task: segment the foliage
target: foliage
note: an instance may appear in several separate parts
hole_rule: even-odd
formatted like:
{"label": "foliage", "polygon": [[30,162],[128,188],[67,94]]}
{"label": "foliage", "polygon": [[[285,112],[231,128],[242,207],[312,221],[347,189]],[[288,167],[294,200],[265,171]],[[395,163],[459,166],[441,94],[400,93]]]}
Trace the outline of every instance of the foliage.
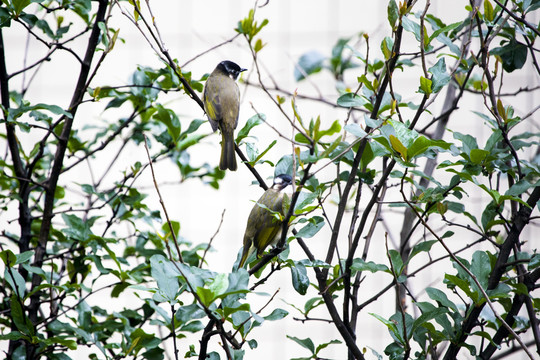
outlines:
{"label": "foliage", "polygon": [[[504,351],[531,358],[540,350],[538,331],[540,256],[528,230],[537,226],[540,194],[537,124],[530,124],[539,107],[515,107],[514,97],[537,94],[538,87],[510,88],[509,78],[540,77],[535,42],[540,33],[533,21],[538,18],[540,1],[470,1],[460,21],[449,24],[430,11],[429,2],[389,0],[380,43],[373,46],[369,33],[338,39],[328,54],[315,49],[300,56],[293,76],[299,82],[317,82],[327,73],[335,82],[335,94],[331,100],[268,87],[260,62],[265,60],[263,37],[271,19],[259,19],[256,5],[233,29],[253,56],[255,81],[246,86],[261,89],[288,129],[269,128],[270,137],[260,140],[251,133],[268,122],[265,114],[257,113],[237,129],[237,152],[261,189],[268,189],[260,170],[270,165],[275,175],[289,173],[296,181],[285,215],[278,214],[285,226],[278,245],[246,268],[217,273],[205,257],[213,245],[181,236],[181,221],[148,204],[147,195],[160,189],[152,164],[167,163],[178,170],[176,186],[183,187],[188,180],[207,184],[205,191],[219,191],[223,178],[237,175],[220,171],[211,161],[198,164],[191,158],[209,134],[203,120],[180,115],[169,103],[170,96],[199,105],[205,77],[198,79],[166,50],[150,8],[142,8],[141,2],[8,0],[0,5],[0,59],[1,141],[7,150],[0,162],[0,208],[3,214],[17,214],[17,225],[1,232],[0,338],[8,359],[67,359],[86,347],[91,359],[139,358],[243,359],[264,341],[254,330],[295,313],[302,324],[319,320],[311,314],[321,314],[341,338],[319,341],[296,334],[281,334],[297,346],[300,359],[319,359],[332,348],[345,348],[349,359],[383,358],[370,345],[361,328],[366,319],[376,319],[390,335],[383,353],[390,359],[454,359],[468,356],[485,359]],[[124,41],[111,21],[115,17],[127,17],[150,44],[143,51],[156,52],[163,64],[159,69],[141,65],[134,70],[129,87],[99,82],[96,75],[119,41]],[[32,77],[46,61],[53,61],[67,54],[77,60],[81,67],[77,74],[61,74],[77,80],[69,104],[36,102],[22,77]],[[3,36],[13,28],[26,32],[46,47],[46,55],[34,64],[13,70],[6,63],[10,51]],[[287,310],[276,305],[274,288],[262,309],[254,305],[267,279],[288,267],[291,288],[307,299],[304,304],[289,302]],[[144,146],[150,156],[127,164],[121,174],[109,172],[126,147]],[[114,121],[100,121],[87,128],[77,126],[90,103],[101,106],[101,117],[113,116]],[[304,105],[312,101],[335,108],[336,118],[306,117]],[[375,313],[365,308],[395,288],[395,307],[388,313]],[[91,172],[101,154],[109,154],[105,173],[97,178]],[[69,175],[88,166],[90,175],[86,183],[70,183]],[[406,70],[418,74],[412,93],[399,79]],[[295,149],[275,159],[271,155],[275,145],[282,142]],[[149,190],[139,185],[140,175],[152,173],[156,188]],[[481,142],[464,122],[483,127],[489,136]],[[430,271],[441,283],[428,285],[415,279]],[[469,99],[483,105],[474,112],[458,112]],[[386,226],[403,221],[396,241]],[[113,305],[117,298],[128,298],[130,305],[117,310]],[[374,291],[363,285],[374,278],[379,287]],[[373,244],[384,250],[384,258],[377,257]],[[109,299],[93,306],[94,295]],[[190,345],[178,347],[179,339],[190,339]],[[315,240],[326,245],[322,252],[314,247]],[[294,246],[302,250],[301,258],[291,251]],[[476,212],[477,199],[487,199]]]}

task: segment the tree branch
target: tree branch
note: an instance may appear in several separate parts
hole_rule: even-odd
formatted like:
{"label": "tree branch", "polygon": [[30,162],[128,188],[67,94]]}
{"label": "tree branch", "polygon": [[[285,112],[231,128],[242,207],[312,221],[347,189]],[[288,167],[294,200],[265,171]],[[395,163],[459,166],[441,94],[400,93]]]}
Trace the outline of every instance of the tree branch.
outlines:
{"label": "tree branch", "polygon": [[[98,24],[104,20],[106,11],[108,4],[108,0],[99,0],[99,5],[93,27],[89,38],[85,56],[82,64],[77,83],[68,111],[71,116],[63,116],[64,125],[57,146],[52,167],[45,192],[45,197],[42,221],[33,266],[41,268],[49,239],[54,206],[54,198],[59,176],[61,172],[67,146],[70,136],[73,123],[79,104],[81,103],[86,90],[87,80],[89,76],[93,57],[98,44],[101,31]],[[32,295],[29,310],[29,317],[34,322],[37,320],[40,292],[37,292]],[[36,288],[41,282],[41,277],[35,273],[32,280],[32,290]],[[32,348],[29,354],[31,359],[36,348]]]}

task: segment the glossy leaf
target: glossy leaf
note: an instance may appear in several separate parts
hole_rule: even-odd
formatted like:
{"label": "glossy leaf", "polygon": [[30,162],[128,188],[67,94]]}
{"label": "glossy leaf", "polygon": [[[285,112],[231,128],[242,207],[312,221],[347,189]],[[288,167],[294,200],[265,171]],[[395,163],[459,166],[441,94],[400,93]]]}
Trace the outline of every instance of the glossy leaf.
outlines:
{"label": "glossy leaf", "polygon": [[346,107],[361,107],[368,103],[368,101],[362,97],[353,93],[347,93],[343,95],[342,95],[338,98],[337,103],[339,106]]}
{"label": "glossy leaf", "polygon": [[305,266],[299,262],[295,262],[293,266],[290,267],[291,271],[292,281],[294,289],[301,295],[305,295],[309,286],[309,280]]}
{"label": "glossy leaf", "polygon": [[319,216],[314,216],[308,220],[308,223],[298,231],[295,237],[302,238],[310,238],[314,236],[324,227],[325,223],[324,218],[323,218]]}
{"label": "glossy leaf", "polygon": [[302,80],[306,77],[322,70],[323,64],[326,59],[324,55],[317,51],[313,50],[306,53],[301,56],[298,61],[294,70],[294,77],[296,81]]}
{"label": "glossy leaf", "polygon": [[395,0],[390,0],[387,7],[387,16],[389,23],[392,28],[395,28],[397,20],[398,20],[399,16],[399,11],[396,3]]}
{"label": "glossy leaf", "polygon": [[500,56],[502,60],[503,67],[505,71],[510,72],[521,69],[524,65],[527,59],[528,51],[527,46],[519,42],[513,37],[506,45],[492,49],[491,54]]}
{"label": "glossy leaf", "polygon": [[443,89],[451,80],[451,76],[447,73],[445,59],[443,56],[437,63],[427,70],[432,74],[431,81],[431,92],[437,93]]}
{"label": "glossy leaf", "polygon": [[299,345],[307,349],[313,354],[315,354],[315,346],[313,342],[310,338],[303,339],[299,339],[299,338],[287,335],[288,336],[286,337],[295,342]]}
{"label": "glossy leaf", "polygon": [[247,137],[248,137],[251,130],[255,127],[261,124],[265,121],[266,117],[264,114],[257,114],[248,119],[246,123],[242,129],[240,129],[236,138],[236,143],[239,144]]}

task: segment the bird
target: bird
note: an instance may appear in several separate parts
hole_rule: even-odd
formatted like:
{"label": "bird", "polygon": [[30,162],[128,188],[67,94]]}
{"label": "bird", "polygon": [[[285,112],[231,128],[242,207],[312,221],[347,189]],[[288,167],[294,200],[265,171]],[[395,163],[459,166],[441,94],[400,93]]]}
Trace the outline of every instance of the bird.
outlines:
{"label": "bird", "polygon": [[222,135],[221,152],[219,167],[222,171],[228,169],[232,171],[237,170],[237,166],[235,154],[234,131],[237,126],[238,122],[240,102],[240,92],[236,81],[240,73],[246,70],[230,60],[225,60],[220,62],[209,76],[206,82],[203,94],[203,100],[204,108],[211,126],[214,132],[219,128]]}
{"label": "bird", "polygon": [[285,215],[284,202],[286,195],[282,190],[292,183],[292,177],[286,174],[281,174],[274,178],[272,187],[265,191],[252,209],[247,221],[243,242],[243,247],[242,256],[238,268],[242,268],[250,255],[256,250],[257,252],[257,257],[260,257],[265,249],[269,245],[276,245],[280,238],[282,222],[278,220],[272,212],[278,212],[282,215]]}

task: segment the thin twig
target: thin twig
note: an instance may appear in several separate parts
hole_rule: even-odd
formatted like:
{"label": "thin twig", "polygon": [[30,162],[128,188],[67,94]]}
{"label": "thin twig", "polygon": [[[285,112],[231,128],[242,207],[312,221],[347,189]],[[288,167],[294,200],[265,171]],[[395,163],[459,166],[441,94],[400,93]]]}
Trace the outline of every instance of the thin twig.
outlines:
{"label": "thin twig", "polygon": [[215,232],[210,239],[206,248],[205,249],[200,261],[199,267],[202,268],[204,261],[206,255],[208,251],[211,247],[211,245],[214,239],[218,234],[223,223],[224,217],[224,215],[226,210],[225,208],[222,212],[221,217],[220,223],[219,223],[218,227]]}
{"label": "thin twig", "polygon": [[[157,182],[149,150],[147,143],[148,139],[144,133],[143,135],[145,140],[144,144],[148,158],[152,177],[153,181],[159,200],[167,221],[173,240],[175,247],[177,251],[178,258],[181,263],[184,263],[178,243],[176,236],[175,231],[169,217],[162,197]],[[172,258],[171,261],[175,261]],[[167,242],[167,239],[164,240]]]}
{"label": "thin twig", "polygon": [[177,344],[175,330],[175,312],[174,303],[172,303],[170,304],[171,310],[171,333],[173,341],[174,355],[175,359],[178,360],[178,355],[179,351],[177,347]]}

